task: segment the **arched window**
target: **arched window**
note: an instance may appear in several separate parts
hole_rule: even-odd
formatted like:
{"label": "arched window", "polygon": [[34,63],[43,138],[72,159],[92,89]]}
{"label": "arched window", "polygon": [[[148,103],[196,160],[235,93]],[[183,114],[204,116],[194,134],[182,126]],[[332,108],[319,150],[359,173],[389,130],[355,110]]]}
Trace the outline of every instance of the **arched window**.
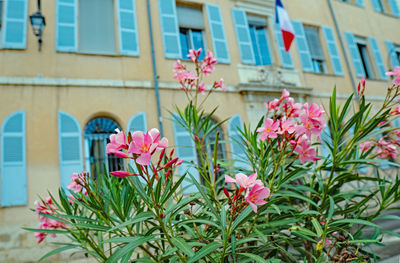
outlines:
{"label": "arched window", "polygon": [[119,125],[114,121],[108,118],[102,117],[91,120],[86,126],[84,132],[85,145],[86,165],[86,170],[90,172],[93,175],[100,174],[104,173],[104,164],[108,172],[123,169],[124,163],[122,159],[115,156],[111,154],[109,155],[106,154],[106,146],[109,142],[109,138],[111,134],[115,133],[116,128],[121,130]]}

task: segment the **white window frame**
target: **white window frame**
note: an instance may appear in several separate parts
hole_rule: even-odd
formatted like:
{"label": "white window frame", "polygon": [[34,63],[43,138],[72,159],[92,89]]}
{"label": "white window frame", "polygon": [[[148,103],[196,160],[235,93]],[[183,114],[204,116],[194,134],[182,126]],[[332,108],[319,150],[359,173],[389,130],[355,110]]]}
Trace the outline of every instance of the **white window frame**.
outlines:
{"label": "white window frame", "polygon": [[[306,32],[306,28],[310,28],[316,31],[317,33],[319,45],[323,56],[323,59],[314,57],[311,51],[311,47],[309,47],[310,51],[310,56],[313,68],[313,72],[315,73],[324,74],[328,74],[327,66],[327,62],[326,55],[323,49],[321,40],[320,35],[320,29],[317,27],[310,26],[306,25],[303,25],[304,29],[305,37],[308,45],[308,36]],[[321,72],[321,68],[322,66],[322,70]]]}

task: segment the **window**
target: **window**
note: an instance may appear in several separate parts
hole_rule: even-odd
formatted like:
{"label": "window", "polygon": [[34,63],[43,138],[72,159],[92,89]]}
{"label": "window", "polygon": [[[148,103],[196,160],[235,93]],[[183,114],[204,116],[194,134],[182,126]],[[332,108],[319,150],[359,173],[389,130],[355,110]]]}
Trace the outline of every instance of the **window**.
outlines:
{"label": "window", "polygon": [[366,39],[359,37],[355,37],[355,43],[361,59],[362,65],[365,75],[366,78],[370,78],[371,79],[375,77],[374,74],[370,57],[367,44]]}
{"label": "window", "polygon": [[349,3],[357,5],[361,7],[364,7],[364,0],[337,0],[341,2]]}
{"label": "window", "polygon": [[379,12],[386,13],[386,9],[382,1],[383,0],[373,0],[374,4],[374,6],[375,10]]}
{"label": "window", "polygon": [[181,47],[181,59],[188,59],[187,55],[190,49],[197,49],[201,48],[203,51],[200,55],[199,60],[203,59],[205,54],[204,35],[204,26],[203,15],[201,9],[193,8],[182,6],[177,6],[177,12],[179,27],[179,35]]}
{"label": "window", "polygon": [[3,2],[5,1],[1,0],[0,1],[0,33],[1,31],[2,26],[3,12]]}
{"label": "window", "polygon": [[394,16],[399,17],[400,15],[399,8],[397,0],[371,0],[374,10],[377,12],[389,14],[389,13]]}
{"label": "window", "polygon": [[79,51],[84,53],[109,54],[116,54],[114,22],[114,2],[111,0],[79,0]]}
{"label": "window", "polygon": [[256,65],[269,65],[272,63],[271,60],[268,37],[267,32],[267,22],[265,19],[257,17],[247,16],[250,36]]}
{"label": "window", "polygon": [[[117,54],[116,39],[118,35],[119,49],[119,54],[131,56],[139,56],[139,46],[137,30],[135,0],[57,0],[57,19],[56,50],[62,52],[78,52],[96,54]],[[114,31],[118,29],[118,34]]]}
{"label": "window", "polygon": [[394,56],[397,60],[397,65],[400,65],[400,47],[399,45],[395,45],[394,48]]}
{"label": "window", "polygon": [[119,158],[112,154],[106,155],[106,146],[109,142],[109,138],[111,134],[115,133],[115,129],[120,129],[119,125],[114,121],[110,119],[102,117],[94,119],[87,124],[85,128],[85,132],[84,136],[85,140],[86,164],[86,170],[90,172],[93,176],[99,173],[104,173],[104,164],[108,172],[109,171],[113,171],[120,170],[124,168],[124,164],[123,159]]}
{"label": "window", "polygon": [[318,29],[313,27],[306,27],[305,25],[304,30],[308,46],[310,53],[313,69],[313,72],[318,73],[325,73],[327,72],[325,60],[319,36]]}

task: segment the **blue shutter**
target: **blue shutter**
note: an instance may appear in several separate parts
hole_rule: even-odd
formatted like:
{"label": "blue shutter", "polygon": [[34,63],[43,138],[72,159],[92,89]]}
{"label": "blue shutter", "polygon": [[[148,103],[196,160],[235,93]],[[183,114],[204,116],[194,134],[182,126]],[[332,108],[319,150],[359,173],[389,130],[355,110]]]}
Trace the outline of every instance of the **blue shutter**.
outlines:
{"label": "blue shutter", "polygon": [[3,123],[1,131],[1,168],[0,172],[1,180],[1,206],[6,206],[27,205],[27,192],[26,165],[25,126],[25,111],[20,111],[10,115]]}
{"label": "blue shutter", "polygon": [[132,133],[135,131],[139,131],[146,132],[147,130],[147,125],[146,114],[145,112],[141,112],[136,114],[129,120],[128,124],[127,131]]}
{"label": "blue shutter", "polygon": [[251,167],[248,162],[247,158],[246,153],[242,145],[239,144],[242,142],[240,130],[237,130],[242,128],[242,121],[240,115],[237,114],[232,117],[229,121],[228,126],[228,136],[229,134],[231,152],[235,167],[238,168],[246,170],[250,170],[252,168]]}
{"label": "blue shutter", "polygon": [[363,0],[356,0],[356,4],[361,7],[364,7],[364,3]]}
{"label": "blue shutter", "polygon": [[57,27],[56,38],[56,50],[63,52],[77,52],[77,4],[76,0],[57,0],[57,18],[56,23]]}
{"label": "blue shutter", "polygon": [[353,34],[348,32],[344,32],[348,47],[355,71],[357,77],[361,77],[365,76],[364,67],[363,69],[362,63],[359,52],[354,39],[354,35]]}
{"label": "blue shutter", "polygon": [[214,54],[219,63],[224,63],[229,64],[230,60],[229,53],[226,40],[224,26],[219,6],[208,4],[206,6],[207,10],[208,20],[208,24],[210,29],[211,37],[213,45]]}
{"label": "blue shutter", "polygon": [[313,72],[313,68],[308,46],[305,35],[303,26],[301,22],[292,20],[292,24],[295,32],[296,37],[295,37],[299,54],[302,65],[303,71],[308,72]]}
{"label": "blue shutter", "polygon": [[72,173],[79,173],[83,170],[82,149],[82,140],[81,129],[79,124],[77,120],[71,115],[67,113],[59,111],[58,114],[59,147],[60,171],[60,175],[61,185],[64,189],[70,182]]}
{"label": "blue shutter", "polygon": [[27,19],[27,6],[28,0],[5,0],[4,3],[4,9],[3,32],[3,48],[18,49],[26,49],[26,41]]}
{"label": "blue shutter", "polygon": [[392,13],[393,16],[400,17],[400,12],[399,7],[397,3],[397,0],[389,0],[389,3]]}
{"label": "blue shutter", "polygon": [[293,67],[293,65],[290,53],[288,52],[286,52],[283,41],[282,34],[280,27],[278,24],[275,24],[274,29],[275,35],[275,39],[278,47],[279,55],[281,62],[281,66],[284,68],[288,68],[292,69]]}
{"label": "blue shutter", "polygon": [[385,75],[386,71],[384,63],[382,58],[381,53],[378,46],[376,39],[372,37],[369,37],[369,41],[373,52],[377,67],[378,68],[381,79],[386,80],[389,78]]}
{"label": "blue shutter", "polygon": [[379,0],[371,0],[371,2],[375,11],[380,12],[382,12],[383,11],[379,2],[377,1]]}
{"label": "blue shutter", "polygon": [[322,27],[327,47],[330,57],[334,74],[336,75],[343,76],[344,74],[342,66],[341,61],[336,42],[333,31],[330,27],[326,27],[324,26]]}
{"label": "blue shutter", "polygon": [[179,29],[178,25],[175,0],[159,0],[160,19],[164,50],[165,57],[175,59],[181,58],[181,50],[179,38]]}
{"label": "blue shutter", "polygon": [[255,64],[255,60],[251,41],[249,32],[249,28],[245,11],[236,8],[232,8],[232,12],[233,20],[236,32],[236,35],[240,52],[241,58],[242,63],[247,64]]}
{"label": "blue shutter", "polygon": [[173,117],[173,128],[174,132],[175,148],[177,156],[184,161],[178,168],[179,174],[184,175],[187,170],[188,174],[185,179],[182,183],[182,189],[184,194],[187,194],[197,192],[196,186],[191,182],[191,177],[188,175],[191,174],[199,183],[200,181],[199,174],[197,169],[190,163],[192,161],[197,164],[197,156],[194,143],[191,135],[187,130],[180,126],[180,125],[176,120],[176,114]]}
{"label": "blue shutter", "polygon": [[326,124],[326,128],[321,132],[321,156],[325,157],[326,158],[331,155],[331,152],[327,144],[329,144],[329,146],[332,142],[330,129],[328,125],[329,124]]}
{"label": "blue shutter", "polygon": [[393,68],[397,66],[400,66],[400,63],[398,57],[397,58],[395,47],[393,43],[389,41],[385,41],[385,42],[387,49],[389,55],[391,59],[392,65]]}
{"label": "blue shutter", "polygon": [[139,56],[139,45],[137,27],[136,13],[136,9],[135,0],[117,0],[118,20],[119,44],[120,54],[124,55],[133,56]]}

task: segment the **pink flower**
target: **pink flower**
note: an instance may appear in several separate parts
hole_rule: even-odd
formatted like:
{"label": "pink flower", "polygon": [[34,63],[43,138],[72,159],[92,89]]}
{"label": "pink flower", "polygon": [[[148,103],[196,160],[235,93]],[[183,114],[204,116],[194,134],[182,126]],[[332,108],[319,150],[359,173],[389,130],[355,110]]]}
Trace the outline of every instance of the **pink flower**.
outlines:
{"label": "pink flower", "polygon": [[81,174],[75,173],[72,174],[71,179],[71,183],[66,187],[76,193],[79,192],[81,192],[83,187],[83,182],[85,174],[82,172]]}
{"label": "pink flower", "polygon": [[257,174],[255,173],[251,174],[249,177],[242,173],[239,173],[235,175],[235,179],[227,175],[225,175],[225,182],[228,183],[236,183],[242,188],[246,189],[250,187],[252,187],[256,184],[264,185],[263,184],[261,181],[261,180],[255,179],[257,178]]}
{"label": "pink flower", "polygon": [[400,108],[399,107],[395,107],[394,111],[393,109],[391,113],[394,115],[399,115],[400,113]]}
{"label": "pink flower", "polygon": [[277,108],[280,104],[280,101],[276,99],[275,100],[266,102],[264,103],[269,112],[271,112],[277,110]]}
{"label": "pink flower", "polygon": [[141,131],[137,131],[132,134],[132,141],[129,146],[128,152],[133,153],[139,155],[139,156],[136,160],[137,163],[141,165],[149,165],[151,160],[151,156],[156,150],[159,151],[164,148],[168,147],[168,141],[165,137],[160,140],[160,132],[156,129],[152,129],[145,134]]}
{"label": "pink flower", "polygon": [[281,126],[279,131],[276,133],[281,134],[283,134],[288,133],[286,134],[291,134],[295,131],[296,127],[296,122],[292,119],[290,119],[286,120],[286,116],[285,118],[284,116],[280,123]]}
{"label": "pink flower", "polygon": [[294,151],[298,153],[300,159],[302,164],[304,164],[306,160],[313,162],[314,162],[321,159],[317,157],[316,156],[316,152],[314,148],[311,148],[311,143],[307,137],[303,136],[301,137],[300,137],[294,150]]}
{"label": "pink flower", "polygon": [[176,72],[173,77],[175,79],[180,83],[186,83],[190,84],[195,80],[198,78],[195,73],[190,71],[182,70],[183,71]]}
{"label": "pink flower", "polygon": [[384,138],[380,138],[377,145],[377,153],[379,157],[379,158],[386,159],[396,159],[398,155],[398,151],[396,146],[392,143],[388,141],[385,141]]}
{"label": "pink flower", "polygon": [[269,197],[270,193],[269,189],[263,185],[256,184],[250,189],[252,190],[248,190],[245,196],[245,199],[249,204],[254,212],[257,213],[257,205],[262,205],[267,203],[264,199]]}
{"label": "pink flower", "polygon": [[281,99],[280,98],[281,102],[283,100],[287,100],[289,98],[290,94],[286,89],[283,89]]}
{"label": "pink flower", "polygon": [[38,242],[39,244],[44,240],[47,235],[46,233],[39,232],[35,232],[34,234],[35,238],[38,238]]}
{"label": "pink flower", "polygon": [[174,64],[174,71],[175,73],[186,69],[186,67],[182,64],[180,60],[177,60]]}
{"label": "pink flower", "polygon": [[189,54],[186,56],[189,57],[193,62],[197,62],[199,56],[202,50],[200,47],[198,50],[191,49],[189,50]]}
{"label": "pink flower", "polygon": [[126,138],[125,134],[117,129],[116,131],[119,132],[116,134],[112,134],[110,137],[110,143],[107,144],[106,149],[106,154],[114,153],[122,149],[127,149]]}
{"label": "pink flower", "polygon": [[357,90],[359,95],[362,96],[364,95],[365,85],[365,77],[362,77],[362,78],[361,82],[359,82]]}
{"label": "pink flower", "polygon": [[203,96],[205,93],[206,90],[207,92],[207,88],[204,83],[204,82],[200,82],[198,86],[198,92],[200,92]]}
{"label": "pink flower", "polygon": [[213,53],[209,51],[207,51],[207,54],[202,63],[201,68],[201,72],[206,76],[210,75],[214,70],[215,69],[214,65],[217,64],[217,61],[213,55]]}
{"label": "pink flower", "polygon": [[226,91],[226,85],[224,83],[224,79],[222,78],[218,81],[219,82],[215,81],[213,86],[215,89],[220,88],[224,91]]}
{"label": "pink flower", "polygon": [[398,85],[399,87],[400,83],[400,67],[395,67],[393,71],[394,72],[386,72],[386,75],[389,76],[393,76],[395,77],[393,81],[394,86],[395,85]]}
{"label": "pink flower", "polygon": [[367,152],[371,147],[371,143],[370,141],[367,141],[360,143],[360,150],[363,152]]}
{"label": "pink flower", "polygon": [[264,122],[264,127],[261,127],[257,129],[257,132],[262,133],[260,137],[260,139],[264,141],[265,139],[270,138],[277,138],[277,132],[279,128],[279,120],[277,120],[275,121],[269,118],[266,118]]}
{"label": "pink flower", "polygon": [[112,171],[114,172],[110,172],[110,174],[120,178],[122,177],[126,177],[130,176],[135,175],[135,174],[124,171]]}

